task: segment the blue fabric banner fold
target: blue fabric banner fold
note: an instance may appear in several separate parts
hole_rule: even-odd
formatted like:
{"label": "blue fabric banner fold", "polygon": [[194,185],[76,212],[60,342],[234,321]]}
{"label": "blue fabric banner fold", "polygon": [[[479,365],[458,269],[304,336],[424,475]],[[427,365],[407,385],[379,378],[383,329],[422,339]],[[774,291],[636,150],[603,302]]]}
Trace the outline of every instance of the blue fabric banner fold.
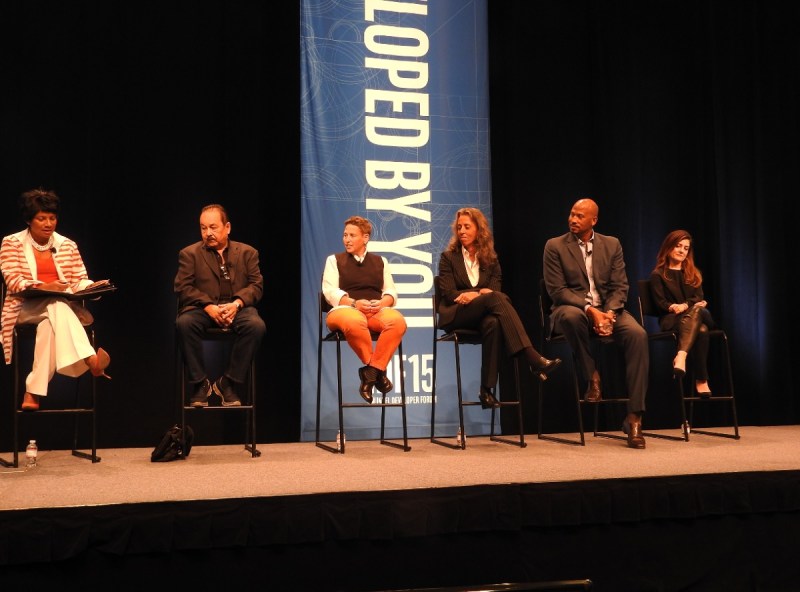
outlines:
{"label": "blue fabric banner fold", "polygon": [[[368,249],[389,259],[399,296],[396,306],[404,315],[409,327],[403,342],[409,438],[429,437],[433,338],[431,293],[440,255],[449,242],[454,213],[463,206],[479,207],[491,220],[487,32],[487,0],[388,1],[384,0],[301,0],[301,188],[302,388],[301,439],[314,441],[316,424],[319,297],[325,257],[342,249],[343,220],[354,214],[369,218],[374,228]],[[441,433],[457,433],[458,419],[452,347],[439,348],[436,416]],[[324,344],[321,383],[321,440],[334,440],[338,429],[335,346]],[[379,438],[380,418],[377,411],[357,409],[345,414],[347,440]],[[465,396],[476,400],[479,384],[480,347],[464,347],[462,354],[462,374]],[[345,343],[341,351],[345,402],[359,402],[357,369],[361,364]],[[490,414],[473,407],[465,410],[468,434],[488,433]],[[387,409],[387,438],[399,438],[402,426],[400,412]],[[388,398],[400,401],[399,359],[397,354],[387,373],[396,386]]]}

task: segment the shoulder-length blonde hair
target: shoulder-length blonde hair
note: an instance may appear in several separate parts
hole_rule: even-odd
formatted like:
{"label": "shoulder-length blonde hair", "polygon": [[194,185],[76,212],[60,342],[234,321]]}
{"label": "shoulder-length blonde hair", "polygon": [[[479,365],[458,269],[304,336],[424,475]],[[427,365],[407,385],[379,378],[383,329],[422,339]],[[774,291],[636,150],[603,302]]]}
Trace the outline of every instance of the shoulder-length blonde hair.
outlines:
{"label": "shoulder-length blonde hair", "polygon": [[452,225],[452,235],[447,250],[458,253],[461,249],[457,228],[458,220],[461,216],[468,216],[476,226],[477,232],[475,241],[477,248],[477,257],[481,265],[493,265],[498,259],[494,246],[494,239],[486,217],[479,209],[470,207],[460,208],[456,213]]}
{"label": "shoulder-length blonde hair", "polygon": [[687,256],[682,263],[682,269],[684,276],[685,283],[697,287],[702,284],[702,273],[696,266],[694,260],[692,243],[693,241],[689,232],[684,230],[672,230],[664,239],[657,255],[655,269],[663,278],[668,279],[666,270],[669,268],[669,256],[671,252],[681,240],[688,240],[690,245]]}

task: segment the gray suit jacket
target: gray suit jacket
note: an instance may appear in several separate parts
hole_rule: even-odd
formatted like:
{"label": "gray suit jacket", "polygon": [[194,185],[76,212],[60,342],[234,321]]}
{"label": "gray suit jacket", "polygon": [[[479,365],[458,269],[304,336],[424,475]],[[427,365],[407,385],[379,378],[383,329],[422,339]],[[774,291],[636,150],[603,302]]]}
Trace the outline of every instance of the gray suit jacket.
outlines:
{"label": "gray suit jacket", "polygon": [[[174,282],[174,289],[179,301],[179,314],[194,308],[203,308],[209,304],[218,304],[220,297],[220,285],[221,271],[215,253],[204,247],[201,240],[181,250],[178,257],[178,269]],[[240,298],[245,306],[253,306],[259,302],[263,293],[263,279],[260,271],[258,250],[244,243],[229,240],[226,265],[231,279],[234,298]]]}
{"label": "gray suit jacket", "polygon": [[[589,281],[582,252],[577,239],[571,232],[549,239],[545,245],[543,259],[543,274],[546,288],[553,302],[553,308],[567,304],[584,309],[589,289]],[[629,287],[621,244],[617,238],[595,232],[592,244],[592,263],[594,282],[602,301],[601,310],[620,310],[626,306]]]}

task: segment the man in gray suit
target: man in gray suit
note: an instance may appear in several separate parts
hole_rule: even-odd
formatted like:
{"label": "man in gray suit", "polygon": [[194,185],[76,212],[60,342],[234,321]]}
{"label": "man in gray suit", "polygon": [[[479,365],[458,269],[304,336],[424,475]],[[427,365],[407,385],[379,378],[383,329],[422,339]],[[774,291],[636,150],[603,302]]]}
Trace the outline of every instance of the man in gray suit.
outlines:
{"label": "man in gray suit", "polygon": [[[174,282],[174,290],[178,297],[177,335],[192,392],[190,404],[195,407],[206,407],[212,391],[220,397],[223,406],[241,406],[238,392],[247,378],[247,373],[265,332],[265,324],[255,307],[263,294],[263,279],[260,271],[258,251],[249,245],[228,239],[231,227],[225,208],[218,204],[211,204],[202,209],[200,217],[201,240],[181,250],[178,259],[178,269]],[[212,383],[206,373],[203,354],[202,336],[205,329],[217,327],[234,332],[236,338],[224,373]]]}
{"label": "man in gray suit", "polygon": [[598,401],[602,399],[601,379],[590,351],[590,330],[601,336],[611,336],[624,352],[626,364],[626,381],[629,399],[627,413],[623,425],[629,448],[645,449],[641,421],[648,384],[649,361],[648,338],[645,330],[625,308],[629,288],[621,244],[616,237],[595,233],[594,227],[598,219],[598,206],[592,199],[584,198],[574,203],[568,218],[569,232],[546,242],[543,258],[544,281],[549,295],[553,302],[550,330],[564,335],[576,356],[579,372],[588,383],[585,400]]}

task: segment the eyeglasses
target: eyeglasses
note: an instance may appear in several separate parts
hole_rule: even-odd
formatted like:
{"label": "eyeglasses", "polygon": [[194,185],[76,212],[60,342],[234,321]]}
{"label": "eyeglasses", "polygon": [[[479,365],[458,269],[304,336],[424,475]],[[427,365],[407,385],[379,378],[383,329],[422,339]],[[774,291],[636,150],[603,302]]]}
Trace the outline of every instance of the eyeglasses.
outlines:
{"label": "eyeglasses", "polygon": [[226,265],[224,264],[220,264],[220,270],[225,280],[229,280],[231,279]]}

